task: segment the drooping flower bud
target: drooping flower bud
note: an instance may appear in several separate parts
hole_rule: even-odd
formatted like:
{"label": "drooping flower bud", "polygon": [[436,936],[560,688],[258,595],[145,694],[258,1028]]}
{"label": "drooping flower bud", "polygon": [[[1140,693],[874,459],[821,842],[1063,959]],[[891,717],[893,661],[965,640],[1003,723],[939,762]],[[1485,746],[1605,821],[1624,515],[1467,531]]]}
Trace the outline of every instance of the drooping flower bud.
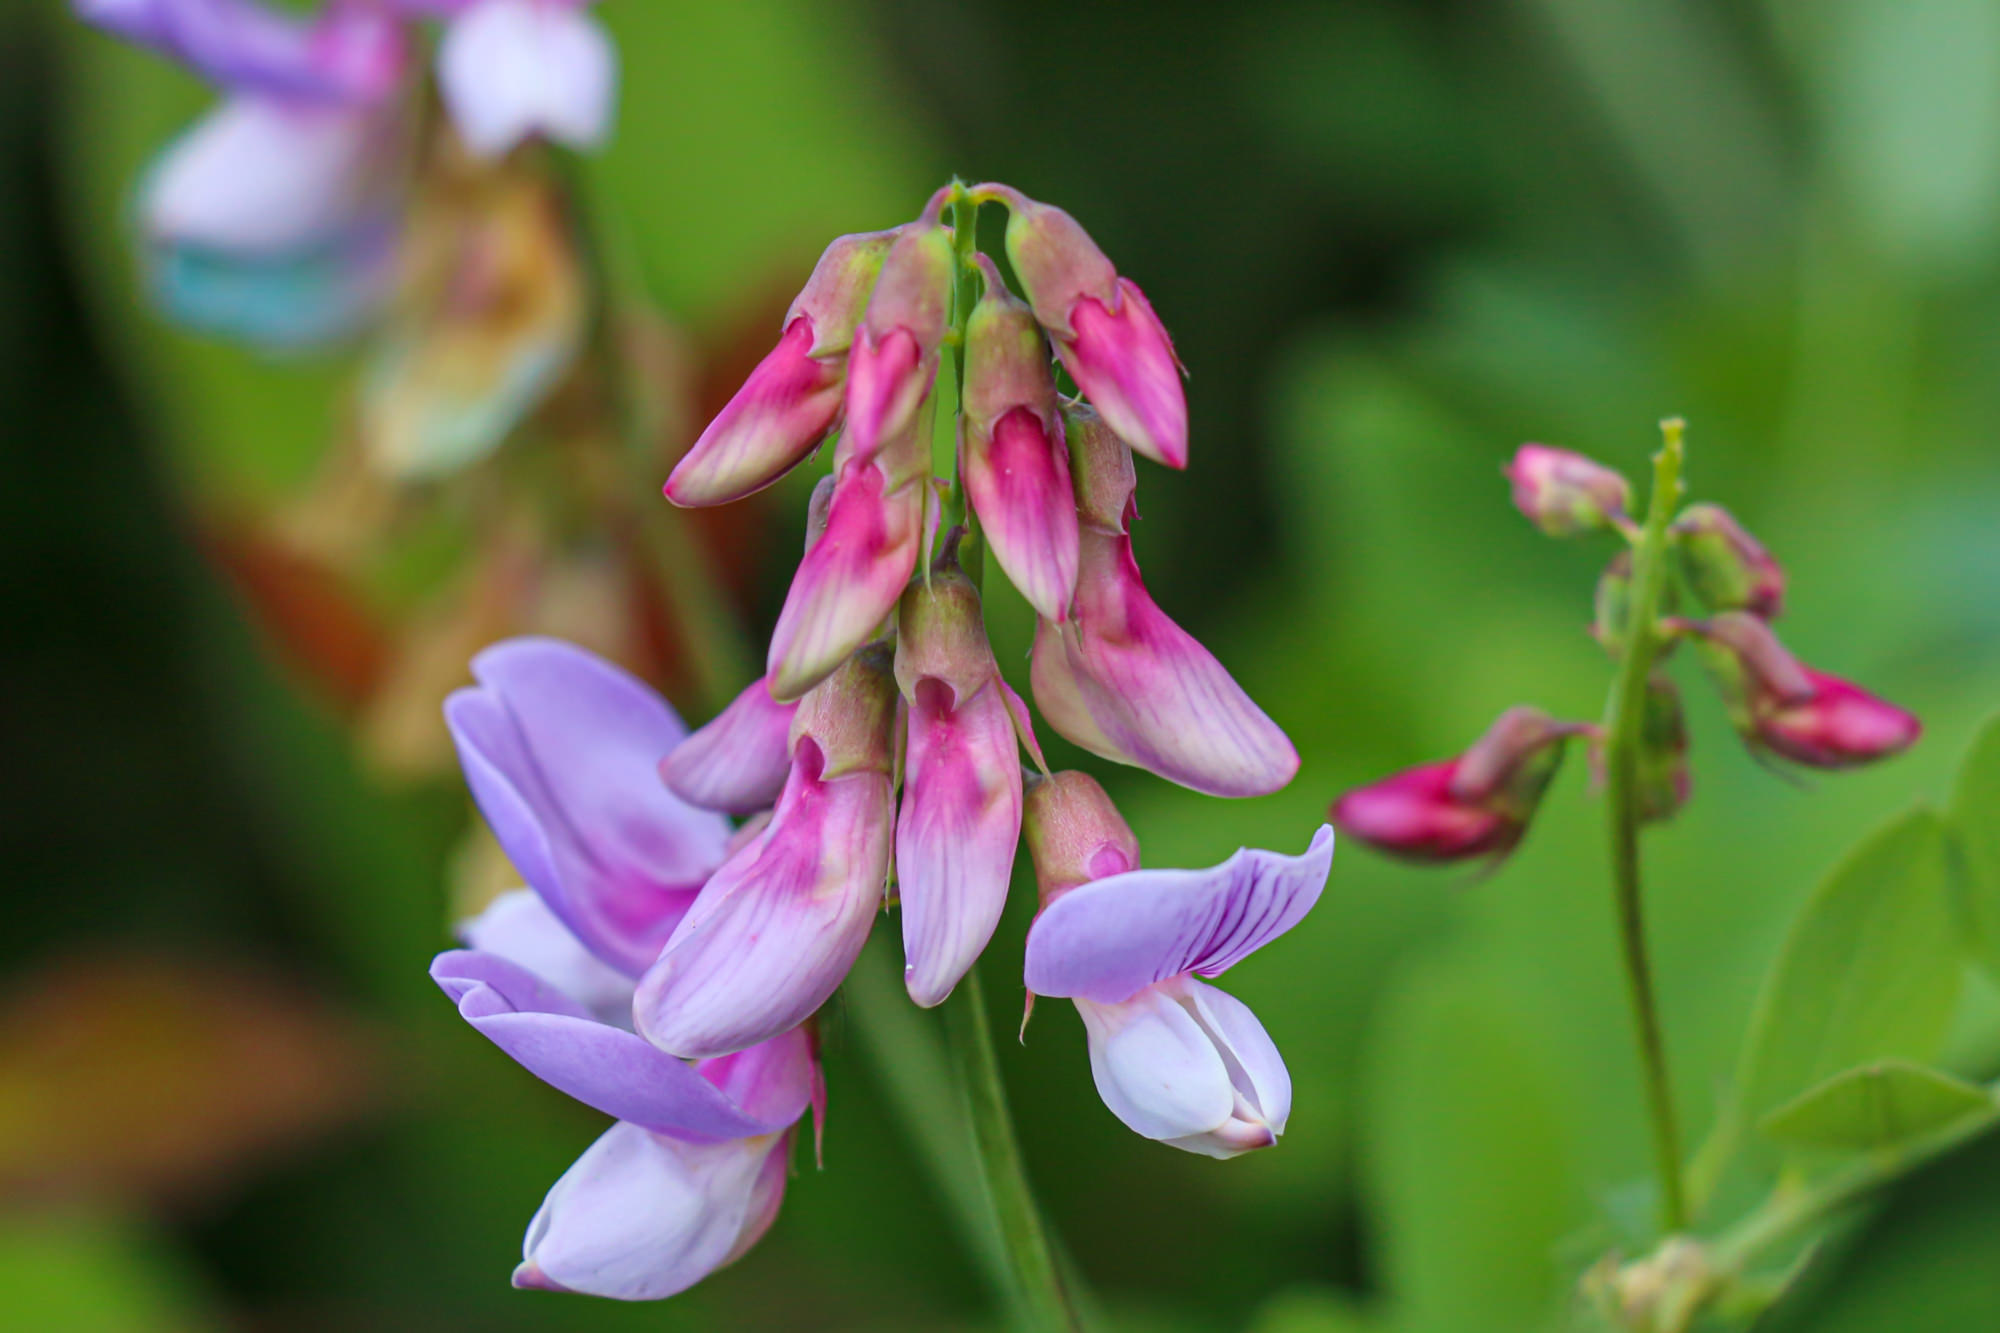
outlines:
{"label": "drooping flower bud", "polygon": [[1099,783],[1083,771],[1067,770],[1029,779],[1025,798],[1024,837],[1036,875],[1040,899],[1044,907],[1063,893],[1082,884],[1139,868],[1139,841]]}
{"label": "drooping flower bud", "polygon": [[1633,560],[1630,550],[1622,550],[1616,554],[1600,576],[1594,593],[1594,615],[1591,634],[1605,650],[1615,658],[1623,655],[1628,636],[1632,596]]}
{"label": "drooping flower bud", "polygon": [[1563,756],[1563,740],[1584,730],[1583,724],[1560,722],[1530,707],[1509,708],[1469,750],[1454,758],[1414,767],[1344,794],[1329,812],[1337,828],[1383,851],[1415,861],[1440,862],[1480,856],[1505,857],[1521,839]]}
{"label": "drooping flower bud", "polygon": [[800,563],[772,636],[767,657],[767,679],[774,699],[795,700],[820,681],[875,632],[895,606],[916,567],[933,501],[929,478],[929,415],[921,412],[904,425],[900,434],[866,457],[851,452],[852,426],[836,452],[833,485],[822,510],[817,492],[808,527],[824,525]]}
{"label": "drooping flower bud", "polygon": [[903,791],[896,833],[896,863],[907,965],[905,983],[914,1002],[927,1007],[942,1002],[983,950],[1001,916],[1022,821],[1022,780],[1015,732],[1006,693],[984,633],[978,591],[953,562],[912,584],[902,600],[895,670],[907,712]]}
{"label": "drooping flower bud", "polygon": [[1701,503],[1687,507],[1672,524],[1682,571],[1695,594],[1714,611],[1745,611],[1768,620],[1781,614],[1786,579],[1783,569],[1754,536],[1744,529],[1727,510],[1716,504]]}
{"label": "drooping flower bud", "polygon": [[998,563],[1038,614],[1055,622],[1065,620],[1076,579],[1078,560],[1077,515],[1062,424],[1046,341],[1029,308],[1010,294],[990,260],[979,255],[986,290],[970,314],[966,331],[966,376],[961,423],[962,465],[967,497]]}
{"label": "drooping flower bud", "polygon": [[633,1014],[639,1031],[661,1049],[686,1057],[714,1056],[744,1049],[799,1024],[831,996],[864,944],[887,881],[893,825],[892,771],[897,696],[886,650],[878,645],[853,655],[803,700],[793,721],[791,773],[769,824],[717,869],[636,989]]}
{"label": "drooping flower bud", "polygon": [[1094,1079],[1106,1106],[1134,1131],[1188,1151],[1223,1158],[1276,1143],[1290,1116],[1291,1082],[1282,1060],[1256,1016],[1237,1000],[1196,978],[1217,976],[1302,921],[1323,890],[1333,855],[1333,830],[1323,827],[1301,857],[1244,848],[1219,866],[1200,871],[1124,869],[1050,892],[1093,864],[1125,865],[1129,834],[1094,784],[1070,783],[1068,773],[1041,782],[1030,798],[1029,841],[1046,902],[1029,933],[1023,980],[1031,993],[1073,998],[1086,1027]]}
{"label": "drooping flower bud", "polygon": [[677,796],[700,808],[744,816],[771,807],[780,796],[789,772],[789,736],[797,705],[775,702],[764,680],[759,679],[746,688],[725,710],[660,760],[660,777]]}
{"label": "drooping flower bud", "polygon": [[676,466],[665,485],[666,498],[680,506],[716,505],[739,499],[775,482],[808,456],[835,426],[841,412],[847,376],[847,352],[896,231],[841,236],[829,245],[788,312],[780,340]]}
{"label": "drooping flower bud", "polygon": [[1923,727],[1914,715],[1841,678],[1805,666],[1783,647],[1764,620],[1748,612],[1729,612],[1687,627],[1700,638],[1704,658],[1746,743],[1810,767],[1832,769],[1851,767],[1900,753],[1918,740]]}
{"label": "drooping flower bud", "polygon": [[1166,330],[1135,283],[1121,276],[1076,220],[1062,209],[1033,201],[1007,185],[987,184],[973,188],[973,197],[1003,200],[1010,211],[1005,245],[1039,322],[1048,330],[1066,369],[1098,412],[1137,452],[1173,468],[1185,468],[1188,456],[1187,411],[1180,366]]}
{"label": "drooping flower bud", "polygon": [[1513,499],[1518,509],[1550,536],[1564,537],[1615,526],[1626,520],[1630,489],[1622,475],[1574,452],[1532,443],[1522,445],[1505,472],[1513,486]]}
{"label": "drooping flower bud", "polygon": [[1070,450],[1070,463],[1078,522],[1104,533],[1124,534],[1132,517],[1136,516],[1135,497],[1137,481],[1131,450],[1089,405],[1077,404],[1064,407],[1065,436]]}
{"label": "drooping flower bud", "polygon": [[940,191],[918,219],[898,229],[883,261],[850,350],[842,449],[854,458],[865,459],[915,427],[921,407],[934,390],[940,348],[948,325],[955,261],[951,233],[938,218],[946,191]]}

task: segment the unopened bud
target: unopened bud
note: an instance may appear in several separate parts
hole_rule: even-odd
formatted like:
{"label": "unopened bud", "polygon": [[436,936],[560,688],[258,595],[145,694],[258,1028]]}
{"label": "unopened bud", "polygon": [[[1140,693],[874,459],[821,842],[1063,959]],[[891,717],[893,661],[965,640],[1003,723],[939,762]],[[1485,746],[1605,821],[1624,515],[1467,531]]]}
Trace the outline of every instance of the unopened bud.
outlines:
{"label": "unopened bud", "polygon": [[1044,906],[1065,891],[1092,881],[1139,868],[1140,848],[1136,837],[1101,786],[1086,773],[1070,770],[1043,777],[1030,777],[1026,793],[1023,831]]}
{"label": "unopened bud", "polygon": [[886,258],[903,228],[841,236],[829,244],[785,316],[786,327],[801,317],[810,319],[814,338],[807,351],[814,357],[832,356],[849,350],[857,327],[869,303]]}
{"label": "unopened bud", "polygon": [[904,434],[935,382],[939,349],[947,328],[955,262],[951,234],[928,210],[925,216],[901,228],[885,256],[849,357],[842,452],[849,457],[870,457],[885,442]]}
{"label": "unopened bud", "polygon": [[1386,852],[1417,861],[1450,861],[1485,855],[1502,857],[1520,841],[1561,761],[1564,740],[1587,729],[1581,724],[1558,721],[1533,708],[1517,707],[1506,711],[1468,751],[1454,758],[1412,768],[1347,793],[1332,806],[1331,817],[1338,828]]}
{"label": "unopened bud", "polygon": [[1630,487],[1621,475],[1577,453],[1533,443],[1522,445],[1505,472],[1513,486],[1513,499],[1518,509],[1551,536],[1564,537],[1610,527],[1626,521]]}
{"label": "unopened bud", "polygon": [[1683,573],[1696,595],[1714,611],[1744,611],[1768,620],[1781,613],[1786,580],[1783,569],[1754,536],[1744,529],[1728,511],[1718,505],[1703,503],[1689,506],[1673,523]]}
{"label": "unopened bud", "polygon": [[887,774],[892,771],[897,694],[888,647],[873,643],[852,654],[823,681],[803,696],[791,726],[790,744],[795,752],[804,739],[813,740],[824,760],[816,777],[827,782],[858,770]]}
{"label": "unopened bud", "polygon": [[1070,455],[1070,467],[1079,522],[1101,532],[1119,534],[1126,532],[1132,502],[1136,491],[1136,473],[1131,450],[1090,406],[1078,404],[1065,407],[1063,414]]}
{"label": "unopened bud", "polygon": [[1837,770],[1897,754],[1919,739],[1922,723],[1912,714],[1845,680],[1806,666],[1785,649],[1763,620],[1747,612],[1730,612],[1689,627],[1701,637],[1705,659],[1741,734],[1753,749],[1766,750],[1811,767]]}
{"label": "unopened bud", "polygon": [[962,703],[999,674],[985,630],[979,591],[954,561],[947,561],[927,578],[914,579],[899,603],[894,670],[899,688],[907,701],[915,699],[919,682],[929,678],[949,686],[957,703]]}
{"label": "unopened bud", "polygon": [[1653,823],[1670,818],[1687,802],[1691,789],[1691,776],[1687,760],[1688,738],[1680,695],[1673,682],[1660,674],[1649,677],[1640,729],[1637,768],[1637,805],[1640,820]]}

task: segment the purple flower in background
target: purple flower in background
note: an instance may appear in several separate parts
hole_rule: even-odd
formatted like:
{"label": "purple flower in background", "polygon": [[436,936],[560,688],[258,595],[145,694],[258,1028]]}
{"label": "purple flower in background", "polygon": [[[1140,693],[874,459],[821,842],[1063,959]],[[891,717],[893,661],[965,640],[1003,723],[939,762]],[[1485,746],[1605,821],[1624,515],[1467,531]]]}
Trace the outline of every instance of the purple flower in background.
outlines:
{"label": "purple flower in background", "polygon": [[1221,1159],[1274,1144],[1285,1128],[1292,1100],[1289,1076],[1275,1046],[1253,1013],[1239,1001],[1199,979],[1216,977],[1300,922],[1318,900],[1332,865],[1333,831],[1324,825],[1299,857],[1246,848],[1209,870],[1139,870],[1136,841],[1094,781],[1079,773],[1063,773],[1035,783],[1027,798],[1028,839],[1044,904],[1028,936],[1024,980],[1030,993],[1074,998],[1088,1035],[1093,1077],[1106,1105],[1137,1134]]}
{"label": "purple flower in background", "polygon": [[442,15],[448,20],[438,51],[438,78],[441,94],[462,140],[478,157],[498,157],[526,139],[539,136],[575,149],[598,146],[608,133],[617,82],[616,51],[606,31],[587,11],[590,0],[402,0],[409,11]]}
{"label": "purple flower in background", "polygon": [[529,1225],[514,1285],[639,1300],[672,1296],[740,1256],[769,1228],[782,1201],[795,1125],[809,1105],[819,1114],[824,1098],[811,1038],[804,1029],[794,1029],[741,1054],[689,1064],[651,1046],[629,1029],[632,981],[596,959],[532,894],[506,894],[461,930],[472,949],[445,952],[432,964],[432,976],[472,1025],[539,1078],[618,1120],[558,1181]]}

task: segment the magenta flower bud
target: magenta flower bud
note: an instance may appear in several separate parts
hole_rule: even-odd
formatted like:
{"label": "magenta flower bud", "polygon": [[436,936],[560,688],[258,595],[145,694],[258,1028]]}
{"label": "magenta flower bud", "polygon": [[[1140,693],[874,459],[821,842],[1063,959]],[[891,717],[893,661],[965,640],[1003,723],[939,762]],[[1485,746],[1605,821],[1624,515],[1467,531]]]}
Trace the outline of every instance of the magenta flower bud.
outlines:
{"label": "magenta flower bud", "polygon": [[[1235,999],[1196,978],[1217,976],[1299,923],[1316,902],[1328,877],[1333,853],[1333,830],[1323,827],[1298,858],[1245,848],[1209,871],[1126,869],[1063,891],[1045,906],[1029,932],[1023,980],[1031,993],[1073,998],[1086,1027],[1094,1079],[1106,1106],[1134,1131],[1188,1151],[1224,1158],[1275,1143],[1287,1124],[1292,1088],[1282,1059],[1255,1014]],[[1072,855],[1088,840],[1095,802],[1084,787],[1046,798],[1084,839],[1030,833],[1030,846],[1046,883],[1066,880],[1076,867],[1039,864],[1046,851]]]}
{"label": "magenta flower bud", "polygon": [[930,1008],[945,999],[988,942],[1003,910],[1022,821],[1023,792],[1014,721],[983,627],[977,590],[953,564],[906,591],[901,611],[895,672],[908,711],[903,793],[896,835],[896,861],[906,957],[906,985],[915,1003]]}
{"label": "magenta flower bud", "polygon": [[768,685],[774,699],[798,699],[875,633],[895,606],[916,567],[932,502],[929,474],[927,419],[920,417],[907,424],[902,434],[869,457],[851,456],[846,438],[837,453],[834,483],[824,510],[824,528],[800,563],[772,636],[767,657]]}
{"label": "magenta flower bud", "polygon": [[1747,612],[1729,612],[1687,627],[1700,636],[1707,664],[1746,743],[1810,767],[1832,769],[1850,767],[1892,756],[1910,747],[1921,736],[1921,722],[1914,715],[1845,680],[1803,665],[1784,648],[1763,620]]}
{"label": "magenta flower bud", "polygon": [[[1039,620],[1030,673],[1035,697],[1047,722],[1067,739],[1104,758],[1141,767],[1194,790],[1222,796],[1263,795],[1283,787],[1297,770],[1299,756],[1284,733],[1258,708],[1211,654],[1160,610],[1144,586],[1127,534],[1099,529],[1093,519],[1080,531],[1080,566],[1072,619],[1068,624]],[[1125,447],[1105,432],[1084,432],[1072,443],[1081,447],[1074,473],[1083,482],[1116,473],[1086,453]]]}
{"label": "magenta flower bud", "polygon": [[1136,284],[1121,276],[1076,220],[1063,210],[1034,201],[1005,185],[985,184],[972,190],[974,197],[1000,199],[1009,207],[1006,249],[1040,323],[1048,330],[1066,369],[1106,422],[1139,453],[1171,467],[1185,468],[1188,456],[1187,413],[1181,369],[1167,332]]}
{"label": "magenta flower bud", "polygon": [[1078,562],[1077,514],[1066,445],[1047,345],[1030,309],[1009,293],[989,260],[980,255],[986,290],[970,314],[966,335],[966,384],[961,422],[962,466],[968,499],[996,559],[1017,588],[1042,617],[1059,622],[1066,618],[1076,579]]}
{"label": "magenta flower bud", "polygon": [[1521,839],[1562,758],[1564,739],[1586,730],[1582,724],[1559,722],[1533,708],[1517,707],[1504,712],[1483,737],[1461,756],[1408,769],[1342,795],[1329,812],[1334,824],[1344,832],[1395,856],[1426,862],[1458,860],[1478,856],[1504,857]]}
{"label": "magenta flower bud", "polygon": [[677,796],[696,807],[744,816],[774,806],[789,774],[789,738],[797,704],[778,703],[771,697],[765,681],[760,678],[744,690],[725,710],[668,754],[659,764],[660,777]]}
{"label": "magenta flower bud", "polygon": [[676,466],[664,487],[667,498],[678,506],[708,506],[734,501],[773,483],[810,455],[839,421],[847,378],[847,355],[884,259],[897,235],[895,230],[838,237],[823,253],[806,285],[788,311],[780,340]]}
{"label": "magenta flower bud", "polygon": [[893,820],[892,778],[896,695],[885,652],[875,648],[855,655],[802,702],[793,725],[791,774],[768,826],[716,870],[636,990],[633,1013],[639,1032],[660,1049],[685,1057],[723,1055],[764,1041],[803,1022],[833,993],[858,955],[882,901],[889,868]]}
{"label": "magenta flower bud", "polygon": [[939,350],[948,326],[956,260],[951,234],[936,217],[945,193],[941,190],[921,218],[899,229],[883,259],[850,353],[845,405],[846,421],[842,450],[862,459],[915,427],[919,408],[932,393],[938,367]]}
{"label": "magenta flower bud", "polygon": [[1550,536],[1565,537],[1617,525],[1628,520],[1629,485],[1621,475],[1577,453],[1533,443],[1522,445],[1505,471],[1513,486],[1513,498],[1517,508]]}
{"label": "magenta flower bud", "polygon": [[1786,579],[1783,569],[1754,536],[1744,529],[1728,511],[1718,505],[1703,503],[1689,506],[1678,516],[1671,529],[1677,537],[1681,568],[1696,595],[1714,611],[1745,611],[1768,620],[1781,614]]}

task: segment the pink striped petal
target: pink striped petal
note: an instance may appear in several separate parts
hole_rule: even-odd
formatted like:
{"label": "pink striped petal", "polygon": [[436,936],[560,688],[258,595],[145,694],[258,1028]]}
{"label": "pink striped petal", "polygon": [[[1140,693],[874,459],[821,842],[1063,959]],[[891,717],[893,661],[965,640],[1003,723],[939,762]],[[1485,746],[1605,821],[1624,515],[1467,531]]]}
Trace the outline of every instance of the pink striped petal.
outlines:
{"label": "pink striped petal", "polygon": [[775,348],[762,361],[673,470],[663,489],[668,500],[685,507],[711,506],[737,500],[774,483],[810,455],[832,428],[841,408],[845,373],[840,358],[821,359],[811,354],[816,335],[812,318],[801,315],[788,325]]}
{"label": "pink striped petal", "polygon": [[773,701],[765,680],[759,679],[746,688],[725,710],[668,754],[660,763],[660,776],[677,796],[700,808],[744,816],[773,806],[782,792],[789,770],[789,732],[798,705]]}

